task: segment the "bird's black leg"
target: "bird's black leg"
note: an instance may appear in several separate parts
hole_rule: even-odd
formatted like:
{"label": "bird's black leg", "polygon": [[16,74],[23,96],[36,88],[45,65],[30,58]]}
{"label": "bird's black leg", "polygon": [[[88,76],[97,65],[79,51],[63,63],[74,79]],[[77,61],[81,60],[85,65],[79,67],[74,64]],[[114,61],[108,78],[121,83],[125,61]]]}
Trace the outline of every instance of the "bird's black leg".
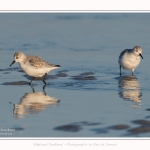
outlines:
{"label": "bird's black leg", "polygon": [[43,87],[43,91],[46,96],[45,88],[46,86],[46,83]]}
{"label": "bird's black leg", "polygon": [[121,65],[120,68],[120,77],[122,75],[121,70]]}
{"label": "bird's black leg", "polygon": [[34,76],[31,81],[30,80],[29,85],[31,85],[31,83],[35,78]]}
{"label": "bird's black leg", "polygon": [[134,73],[132,70],[132,75],[133,77]]}
{"label": "bird's black leg", "polygon": [[45,80],[47,73],[44,75],[44,77],[43,81],[46,86],[47,83],[45,81]]}
{"label": "bird's black leg", "polygon": [[34,94],[35,92],[34,87],[31,85],[31,87]]}

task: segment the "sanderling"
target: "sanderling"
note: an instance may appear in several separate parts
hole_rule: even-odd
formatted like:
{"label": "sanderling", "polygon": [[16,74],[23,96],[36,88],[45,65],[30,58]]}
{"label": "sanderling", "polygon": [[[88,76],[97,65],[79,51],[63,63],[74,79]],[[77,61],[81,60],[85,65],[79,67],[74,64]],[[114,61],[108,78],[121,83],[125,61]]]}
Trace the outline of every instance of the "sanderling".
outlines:
{"label": "sanderling", "polygon": [[142,48],[140,46],[136,46],[132,49],[126,49],[122,51],[119,57],[118,63],[120,64],[120,75],[122,75],[121,71],[121,67],[126,70],[132,70],[132,76],[135,69],[139,64],[141,59],[140,60],[140,56],[143,60],[142,52]]}
{"label": "sanderling", "polygon": [[14,55],[14,61],[9,65],[11,66],[16,62],[18,62],[20,66],[26,74],[33,77],[31,81],[29,82],[29,86],[31,83],[35,78],[36,77],[42,77],[43,79],[44,84],[46,85],[45,78],[48,73],[48,72],[52,70],[60,67],[60,65],[51,64],[47,62],[41,58],[37,56],[27,56],[21,52],[16,52]]}

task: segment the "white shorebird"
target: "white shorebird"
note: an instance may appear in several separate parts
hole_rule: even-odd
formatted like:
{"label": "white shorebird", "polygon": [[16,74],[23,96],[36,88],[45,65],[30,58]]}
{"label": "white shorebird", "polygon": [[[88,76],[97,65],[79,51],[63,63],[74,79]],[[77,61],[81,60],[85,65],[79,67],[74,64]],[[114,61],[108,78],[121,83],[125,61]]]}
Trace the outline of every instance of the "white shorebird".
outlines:
{"label": "white shorebird", "polygon": [[121,71],[121,67],[126,70],[132,70],[132,76],[133,74],[133,73],[136,67],[139,65],[141,58],[143,59],[142,52],[142,48],[140,46],[136,46],[132,49],[126,49],[122,51],[119,57],[118,64],[119,62],[120,68],[120,75],[122,75]]}
{"label": "white shorebird", "polygon": [[35,78],[36,77],[43,77],[43,81],[45,85],[46,84],[45,79],[45,78],[49,71],[53,70],[60,67],[59,65],[51,64],[47,62],[41,58],[37,56],[27,56],[21,52],[16,52],[14,55],[14,61],[9,65],[11,66],[16,62],[18,62],[20,66],[26,74],[33,77],[31,81],[29,82],[29,86],[31,83]]}

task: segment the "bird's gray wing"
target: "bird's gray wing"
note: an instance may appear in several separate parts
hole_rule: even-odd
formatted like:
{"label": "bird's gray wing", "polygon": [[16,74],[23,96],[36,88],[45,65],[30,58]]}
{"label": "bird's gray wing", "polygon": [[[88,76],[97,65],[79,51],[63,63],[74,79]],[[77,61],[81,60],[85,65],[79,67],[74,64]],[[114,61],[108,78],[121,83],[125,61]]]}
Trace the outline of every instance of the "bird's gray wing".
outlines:
{"label": "bird's gray wing", "polygon": [[35,56],[28,56],[28,60],[33,67],[38,68],[46,67],[47,68],[60,67],[59,65],[51,64],[47,62],[43,59],[41,57]]}
{"label": "bird's gray wing", "polygon": [[119,58],[123,58],[121,57],[126,53],[130,53],[132,49],[126,49],[124,50],[123,50],[120,54]]}

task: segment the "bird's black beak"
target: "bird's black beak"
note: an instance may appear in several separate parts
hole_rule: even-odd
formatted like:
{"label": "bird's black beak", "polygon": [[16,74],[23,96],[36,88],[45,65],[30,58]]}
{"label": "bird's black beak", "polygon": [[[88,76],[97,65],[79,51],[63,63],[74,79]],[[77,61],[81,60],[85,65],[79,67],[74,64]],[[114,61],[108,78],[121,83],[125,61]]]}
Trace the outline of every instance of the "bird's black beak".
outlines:
{"label": "bird's black beak", "polygon": [[141,56],[142,60],[143,58],[142,54],[138,54]]}
{"label": "bird's black beak", "polygon": [[15,59],[10,65],[11,66],[15,63]]}

